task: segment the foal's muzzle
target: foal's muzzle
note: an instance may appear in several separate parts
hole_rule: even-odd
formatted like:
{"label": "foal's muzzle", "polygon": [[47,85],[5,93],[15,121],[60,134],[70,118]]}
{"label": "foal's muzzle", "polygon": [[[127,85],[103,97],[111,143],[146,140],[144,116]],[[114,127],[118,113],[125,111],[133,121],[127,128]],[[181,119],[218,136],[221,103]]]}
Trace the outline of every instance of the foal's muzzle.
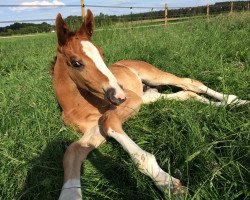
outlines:
{"label": "foal's muzzle", "polygon": [[126,99],[126,97],[120,98],[121,97],[116,97],[116,92],[114,88],[109,88],[106,92],[106,97],[111,103],[115,105],[119,105],[125,101]]}

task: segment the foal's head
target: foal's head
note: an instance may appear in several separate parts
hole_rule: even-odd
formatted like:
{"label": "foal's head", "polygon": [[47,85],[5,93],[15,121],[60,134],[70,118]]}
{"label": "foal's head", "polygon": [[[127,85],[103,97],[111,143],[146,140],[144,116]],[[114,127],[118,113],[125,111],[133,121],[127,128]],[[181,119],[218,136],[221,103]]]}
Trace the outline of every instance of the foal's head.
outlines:
{"label": "foal's head", "polygon": [[94,18],[92,12],[88,9],[84,22],[79,30],[75,32],[71,32],[62,17],[59,13],[56,20],[56,26],[58,41],[59,46],[58,51],[63,57],[63,62],[70,77],[75,83],[78,87],[89,91],[98,97],[102,99],[106,99],[113,104],[118,105],[122,103],[126,99],[125,94],[122,88],[123,87],[118,84],[117,80],[105,64],[103,55],[101,50],[92,43],[91,40],[94,30]]}

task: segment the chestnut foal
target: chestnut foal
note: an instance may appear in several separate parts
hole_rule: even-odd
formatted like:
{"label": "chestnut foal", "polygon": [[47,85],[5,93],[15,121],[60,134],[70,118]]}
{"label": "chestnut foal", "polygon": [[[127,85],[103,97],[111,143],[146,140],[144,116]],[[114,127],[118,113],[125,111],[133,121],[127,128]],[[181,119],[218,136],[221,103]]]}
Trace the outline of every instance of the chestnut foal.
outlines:
{"label": "chestnut foal", "polygon": [[[161,191],[171,191],[174,193],[183,193],[183,188],[179,180],[171,176],[160,168],[154,156],[140,148],[122,129],[122,123],[139,111],[141,104],[153,102],[160,98],[180,100],[186,100],[191,98],[207,104],[222,105],[233,103],[239,105],[247,103],[247,101],[241,100],[233,95],[227,95],[214,91],[198,81],[187,78],[180,78],[168,73],[159,70],[153,66],[143,61],[125,60],[119,61],[108,68],[105,63],[102,51],[91,42],[91,38],[94,31],[94,18],[92,12],[88,10],[84,22],[79,30],[75,32],[71,32],[59,13],[56,20],[56,27],[58,40],[57,57],[53,70],[53,83],[56,97],[62,109],[62,118],[66,124],[71,125],[84,134],[81,139],[71,144],[66,150],[63,161],[64,171],[64,184],[61,192],[60,199],[82,199],[80,179],[80,168],[83,162],[91,151],[106,141],[106,137],[112,137],[127,151],[141,172],[149,176]],[[159,86],[162,85],[171,85],[179,87],[184,90],[173,94],[161,94],[155,89],[150,89],[150,86]],[[195,93],[203,93],[213,97],[219,100],[219,102],[213,102]]]}

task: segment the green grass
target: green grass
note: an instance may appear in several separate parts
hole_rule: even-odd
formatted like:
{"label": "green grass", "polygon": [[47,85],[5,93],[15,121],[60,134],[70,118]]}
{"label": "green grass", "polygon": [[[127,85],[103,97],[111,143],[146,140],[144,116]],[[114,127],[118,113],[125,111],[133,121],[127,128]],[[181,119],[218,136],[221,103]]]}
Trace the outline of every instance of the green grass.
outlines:
{"label": "green grass", "polygon": [[[4,39],[0,39],[0,163],[0,199],[58,199],[63,180],[62,156],[68,144],[80,137],[70,128],[63,124],[59,107],[54,96],[51,79],[48,67],[56,52],[56,38],[54,34],[50,34],[35,37]],[[182,180],[183,184],[189,188],[189,193],[184,199],[219,199],[249,199],[249,176],[250,106],[246,105],[239,108],[222,107],[218,108],[191,101],[187,102],[167,101],[160,101],[147,106],[143,106],[139,114],[124,124],[125,130],[131,138],[145,150],[154,154],[161,167]],[[220,16],[207,20],[195,20],[179,24],[171,25],[166,28],[160,27],[96,32],[94,42],[103,48],[107,63],[110,64],[121,59],[137,59],[144,60],[159,67],[159,68],[183,77],[191,77],[199,80],[214,89],[239,96],[244,99],[250,99],[250,52],[250,13],[244,13],[231,16]],[[111,139],[107,143],[96,150],[89,156],[82,169],[82,188],[84,199],[143,199],[147,200],[170,199],[168,195],[163,195],[159,192],[150,179],[140,173],[127,155],[118,143]]]}

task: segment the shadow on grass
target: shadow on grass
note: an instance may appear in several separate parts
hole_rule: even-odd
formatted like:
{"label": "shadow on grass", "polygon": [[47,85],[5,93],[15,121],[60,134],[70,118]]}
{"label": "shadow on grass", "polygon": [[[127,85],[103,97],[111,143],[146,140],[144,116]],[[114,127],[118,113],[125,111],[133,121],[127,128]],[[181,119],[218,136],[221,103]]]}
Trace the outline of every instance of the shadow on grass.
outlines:
{"label": "shadow on grass", "polygon": [[[81,170],[81,175],[85,181],[82,180],[82,190],[84,199],[93,199],[97,200],[106,199],[112,199],[113,197],[116,199],[145,199],[149,200],[152,199],[146,188],[137,189],[137,183],[138,183],[123,163],[115,162],[111,155],[103,155],[97,148],[87,158],[96,170],[105,181],[104,183],[99,185],[97,180],[89,180],[84,170]],[[47,200],[58,199],[63,182],[63,167],[62,162],[64,153],[67,146],[73,141],[53,141],[47,145],[46,149],[41,154],[41,155],[30,161],[27,167],[31,166],[28,172],[26,180],[22,190],[18,193],[17,198],[19,200],[40,199]],[[99,193],[95,193],[95,191],[91,191],[91,188],[96,188],[98,184]]]}
{"label": "shadow on grass", "polygon": [[20,191],[17,197],[18,200],[44,199],[58,199],[62,185],[63,181],[63,164],[62,166],[63,155],[67,145],[71,144],[71,141],[53,141],[48,144],[45,150],[37,157],[29,162],[27,168],[31,168],[28,172],[26,180],[24,185],[22,191]]}
{"label": "shadow on grass", "polygon": [[[148,191],[148,188],[142,187],[138,187],[138,181],[132,174],[129,170],[125,163],[117,161],[115,162],[111,155],[103,155],[98,149],[94,151],[91,154],[88,159],[91,163],[98,171],[104,179],[108,181],[108,185],[100,185],[100,190],[102,190],[102,194],[107,195],[108,199],[112,198],[113,199],[118,199],[125,200],[130,199],[147,200],[156,199],[151,197],[152,194]],[[105,199],[104,195],[99,195],[92,193],[87,195],[90,199],[101,200]],[[126,160],[130,161],[129,155]]]}

